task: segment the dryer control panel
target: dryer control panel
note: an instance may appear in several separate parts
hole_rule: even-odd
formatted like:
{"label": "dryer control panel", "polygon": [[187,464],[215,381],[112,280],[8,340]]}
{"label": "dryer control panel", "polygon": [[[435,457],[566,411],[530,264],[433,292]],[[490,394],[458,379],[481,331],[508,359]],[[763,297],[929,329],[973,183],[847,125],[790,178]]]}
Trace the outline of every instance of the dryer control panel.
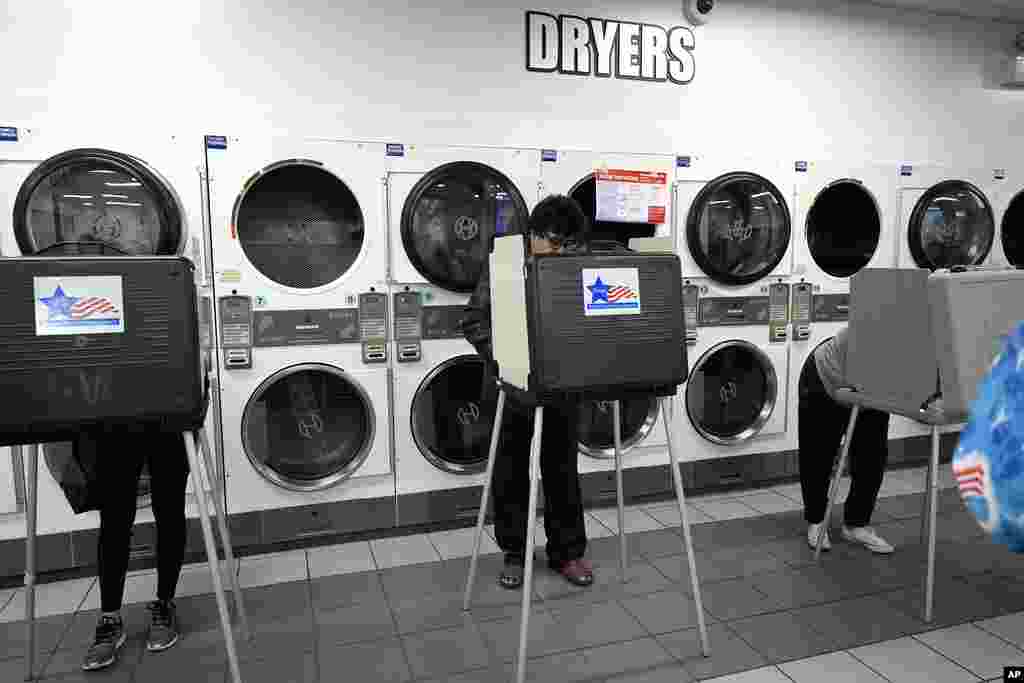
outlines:
{"label": "dryer control panel", "polygon": [[422,308],[419,294],[415,292],[400,292],[394,294],[394,336],[396,343],[396,354],[398,363],[417,362],[421,360],[421,347],[422,329],[421,314]]}
{"label": "dryer control panel", "polygon": [[220,338],[223,351],[225,368],[229,370],[238,369],[252,369],[252,336],[253,312],[252,301],[250,297],[233,295],[221,297],[219,301],[220,319]]}
{"label": "dryer control panel", "polygon": [[807,341],[810,337],[813,288],[810,283],[802,282],[793,285],[791,310],[792,324],[792,340],[797,341]]}
{"label": "dryer control panel", "polygon": [[362,342],[362,356],[365,364],[387,363],[387,295],[379,292],[364,292],[359,295],[359,315],[360,335]]}

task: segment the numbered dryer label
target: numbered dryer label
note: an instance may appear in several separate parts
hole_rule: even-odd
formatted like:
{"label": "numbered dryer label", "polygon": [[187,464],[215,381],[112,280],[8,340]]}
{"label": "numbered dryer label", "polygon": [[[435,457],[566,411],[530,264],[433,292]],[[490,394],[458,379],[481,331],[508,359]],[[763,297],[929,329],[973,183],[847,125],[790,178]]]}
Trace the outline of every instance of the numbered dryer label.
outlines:
{"label": "numbered dryer label", "polygon": [[641,306],[639,280],[639,272],[637,268],[611,268],[607,269],[582,269],[584,311],[586,316],[630,315],[641,313]]}
{"label": "numbered dryer label", "polygon": [[40,336],[124,333],[125,329],[123,294],[123,281],[121,276],[70,276],[66,277],[33,277],[36,315],[36,334]]}

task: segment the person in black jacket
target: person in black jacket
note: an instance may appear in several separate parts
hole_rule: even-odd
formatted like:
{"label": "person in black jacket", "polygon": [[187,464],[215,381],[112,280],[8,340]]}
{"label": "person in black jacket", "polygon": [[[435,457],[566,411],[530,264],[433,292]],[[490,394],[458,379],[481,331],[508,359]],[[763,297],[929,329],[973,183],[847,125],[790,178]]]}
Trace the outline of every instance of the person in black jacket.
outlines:
{"label": "person in black jacket", "polygon": [[[547,538],[548,566],[575,585],[588,586],[593,583],[593,568],[584,558],[587,542],[578,469],[578,438],[579,404],[568,399],[553,405],[545,405],[540,463],[544,492],[544,521]],[[533,408],[528,397],[509,392],[506,400],[492,484],[496,541],[505,554],[505,564],[499,583],[506,588],[515,589],[522,585],[524,571],[528,514],[530,445],[533,432]],[[549,196],[537,205],[529,218],[528,231],[530,256],[581,252],[586,249],[590,230],[589,222],[578,204],[566,196]],[[486,362],[488,376],[484,384],[493,388],[492,399],[498,392],[492,346],[489,271],[486,262],[461,324],[462,333]]]}

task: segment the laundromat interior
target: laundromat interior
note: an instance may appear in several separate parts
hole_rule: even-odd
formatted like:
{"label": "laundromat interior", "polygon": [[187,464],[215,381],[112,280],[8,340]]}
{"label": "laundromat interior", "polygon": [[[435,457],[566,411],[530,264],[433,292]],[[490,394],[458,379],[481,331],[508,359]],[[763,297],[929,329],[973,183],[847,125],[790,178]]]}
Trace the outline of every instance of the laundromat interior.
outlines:
{"label": "laundromat interior", "polygon": [[[957,465],[967,419],[931,425],[895,412],[889,418],[884,475],[868,527],[889,549],[846,535],[842,511],[858,466],[856,442],[830,511],[829,552],[815,553],[801,481],[803,379],[851,320],[851,283],[870,270],[898,273],[1017,272],[1024,267],[1024,4],[1016,0],[640,0],[557,4],[223,1],[66,3],[41,0],[6,5],[0,25],[0,260],[72,255],[185,257],[195,276],[199,340],[211,387],[204,427],[212,456],[186,490],[185,562],[173,598],[180,639],[164,653],[145,645],[160,551],[149,466],[140,474],[121,613],[127,638],[102,672],[82,670],[101,610],[99,512],[74,512],[67,489],[79,451],[68,441],[42,443],[33,475],[27,445],[0,446],[0,681],[82,681],[537,681],[795,683],[829,680],[904,683],[1014,680],[1024,666],[1024,556],[1000,541],[977,511],[995,510],[1003,489]],[[527,652],[520,652],[523,591],[504,588],[493,497],[476,538],[496,409],[487,362],[465,336],[463,322],[496,237],[527,232],[532,210],[550,195],[567,195],[583,210],[593,243],[613,250],[649,243],[679,258],[686,378],[673,396],[580,401],[576,460],[592,586],[575,585],[546,562],[545,498],[565,495],[539,485]],[[209,566],[202,501],[223,512],[234,557],[220,556],[217,582]],[[227,590],[235,644],[227,649],[216,587]],[[1010,482],[998,506],[1024,505]],[[232,575],[247,609],[246,628],[239,621]],[[469,574],[476,576],[472,609],[462,609]],[[113,449],[95,457],[128,460],[144,454]],[[673,452],[685,501],[677,499]],[[103,386],[81,387],[99,401]]]}

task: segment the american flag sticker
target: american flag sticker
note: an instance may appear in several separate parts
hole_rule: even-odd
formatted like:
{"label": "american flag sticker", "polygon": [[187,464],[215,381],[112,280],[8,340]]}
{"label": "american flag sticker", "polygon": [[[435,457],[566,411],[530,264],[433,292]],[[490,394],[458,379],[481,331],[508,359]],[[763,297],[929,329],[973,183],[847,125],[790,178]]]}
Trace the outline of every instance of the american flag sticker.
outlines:
{"label": "american flag sticker", "polygon": [[639,277],[638,268],[613,268],[611,269],[582,269],[582,290],[585,316],[634,315],[641,312]]}
{"label": "american flag sticker", "polygon": [[68,277],[34,277],[34,290],[36,317],[36,334],[42,336],[124,333],[125,327],[123,297],[123,284],[121,276],[72,276]]}
{"label": "american flag sticker", "polygon": [[987,457],[981,451],[975,450],[965,454],[957,454],[953,463],[953,471],[962,498],[981,526],[988,532],[992,532],[998,521],[998,509],[994,494],[990,473],[990,465]]}

